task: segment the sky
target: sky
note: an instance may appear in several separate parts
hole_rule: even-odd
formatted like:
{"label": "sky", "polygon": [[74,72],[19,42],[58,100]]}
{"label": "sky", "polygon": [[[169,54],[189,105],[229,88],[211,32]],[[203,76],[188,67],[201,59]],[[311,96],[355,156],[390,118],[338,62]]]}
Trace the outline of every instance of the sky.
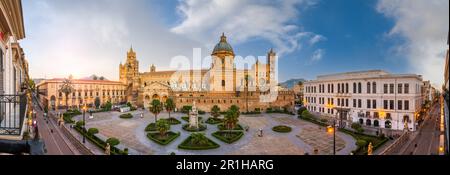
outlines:
{"label": "sky", "polygon": [[182,55],[193,58],[193,48],[201,48],[202,58],[210,55],[221,34],[225,33],[236,54],[243,56],[265,56],[272,47],[279,55],[279,81],[295,78],[315,79],[319,75],[344,72],[379,69],[394,73],[410,73],[423,75],[425,80],[431,80],[436,87],[442,85],[449,26],[449,0],[443,0],[316,0],[85,0],[22,0],[26,34],[26,38],[20,41],[30,63],[30,73],[33,78],[58,78],[72,76],[80,78],[94,74],[104,76],[110,80],[119,80],[119,64],[126,61],[126,52],[133,47],[140,62],[140,72],[149,71],[150,65],[155,64],[158,70],[170,69],[170,60],[176,56]]}

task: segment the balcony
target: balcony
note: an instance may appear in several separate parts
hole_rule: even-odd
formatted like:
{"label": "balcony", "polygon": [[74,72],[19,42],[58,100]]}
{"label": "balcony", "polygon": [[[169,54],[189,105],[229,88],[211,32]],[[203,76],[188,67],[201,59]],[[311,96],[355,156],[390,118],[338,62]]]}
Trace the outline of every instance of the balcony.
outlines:
{"label": "balcony", "polygon": [[0,95],[0,137],[11,136],[13,137],[22,135],[22,128],[24,123],[24,119],[26,114],[27,98],[25,94],[21,95]]}

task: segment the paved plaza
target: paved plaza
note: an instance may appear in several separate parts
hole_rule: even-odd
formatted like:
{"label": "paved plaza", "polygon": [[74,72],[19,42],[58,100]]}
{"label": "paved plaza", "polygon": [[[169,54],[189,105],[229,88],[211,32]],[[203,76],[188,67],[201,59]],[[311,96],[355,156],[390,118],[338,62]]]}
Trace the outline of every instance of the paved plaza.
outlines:
{"label": "paved plaza", "polygon": [[[319,155],[332,155],[333,143],[332,135],[326,133],[326,129],[305,121],[300,120],[295,116],[280,114],[241,115],[239,119],[241,125],[250,128],[241,139],[235,143],[229,144],[223,142],[210,135],[218,130],[217,125],[206,124],[208,129],[204,131],[205,135],[216,143],[220,144],[220,148],[212,150],[181,150],[176,147],[192,133],[183,130],[182,125],[188,123],[180,118],[187,115],[179,113],[172,113],[171,116],[176,118],[182,122],[182,124],[176,125],[172,125],[170,130],[174,132],[180,132],[180,136],[168,145],[162,146],[150,140],[146,137],[145,127],[150,123],[156,121],[154,115],[147,111],[132,111],[133,119],[122,119],[118,116],[123,113],[115,112],[95,113],[93,119],[87,119],[86,128],[98,128],[100,132],[98,136],[105,139],[112,137],[118,138],[121,142],[119,148],[128,148],[130,154],[137,155],[167,155],[173,153],[180,155],[303,155],[306,153],[312,155],[316,149]],[[336,142],[337,154],[344,155],[348,155],[352,150],[356,149],[355,140],[350,136],[338,132]],[[292,132],[288,133],[275,133],[271,128],[278,125],[286,125],[292,127]],[[168,113],[163,113],[158,116],[158,119],[164,118],[168,118]],[[258,130],[263,129],[263,137],[258,137]],[[75,116],[75,120],[81,120],[83,116]],[[204,121],[210,114],[202,115]],[[140,118],[141,114],[143,114],[144,118]]]}

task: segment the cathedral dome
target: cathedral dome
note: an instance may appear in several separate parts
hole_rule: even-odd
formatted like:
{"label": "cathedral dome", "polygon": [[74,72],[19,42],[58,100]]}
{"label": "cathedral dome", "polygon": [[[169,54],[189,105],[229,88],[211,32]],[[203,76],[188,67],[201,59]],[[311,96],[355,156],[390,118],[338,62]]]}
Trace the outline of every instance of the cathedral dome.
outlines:
{"label": "cathedral dome", "polygon": [[215,47],[213,51],[213,54],[222,53],[229,53],[234,55],[234,53],[233,49],[229,43],[227,42],[226,37],[223,33],[223,35],[221,37],[220,41]]}

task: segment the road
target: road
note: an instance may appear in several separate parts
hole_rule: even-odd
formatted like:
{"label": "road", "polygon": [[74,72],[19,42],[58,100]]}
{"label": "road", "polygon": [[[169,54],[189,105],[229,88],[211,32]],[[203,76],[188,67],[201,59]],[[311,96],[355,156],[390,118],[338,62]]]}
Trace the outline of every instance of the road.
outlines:
{"label": "road", "polygon": [[59,128],[57,128],[57,125],[55,121],[50,119],[44,118],[43,111],[36,105],[36,101],[34,101],[34,103],[35,107],[37,124],[41,139],[44,141],[46,150],[47,150],[47,155],[75,155],[75,154],[71,149],[64,139]]}
{"label": "road", "polygon": [[440,135],[439,127],[440,111],[440,107],[439,103],[435,103],[430,109],[429,113],[427,115],[422,127],[418,132],[416,137],[409,144],[406,148],[402,153],[402,155],[438,155],[439,141],[439,133]]}

